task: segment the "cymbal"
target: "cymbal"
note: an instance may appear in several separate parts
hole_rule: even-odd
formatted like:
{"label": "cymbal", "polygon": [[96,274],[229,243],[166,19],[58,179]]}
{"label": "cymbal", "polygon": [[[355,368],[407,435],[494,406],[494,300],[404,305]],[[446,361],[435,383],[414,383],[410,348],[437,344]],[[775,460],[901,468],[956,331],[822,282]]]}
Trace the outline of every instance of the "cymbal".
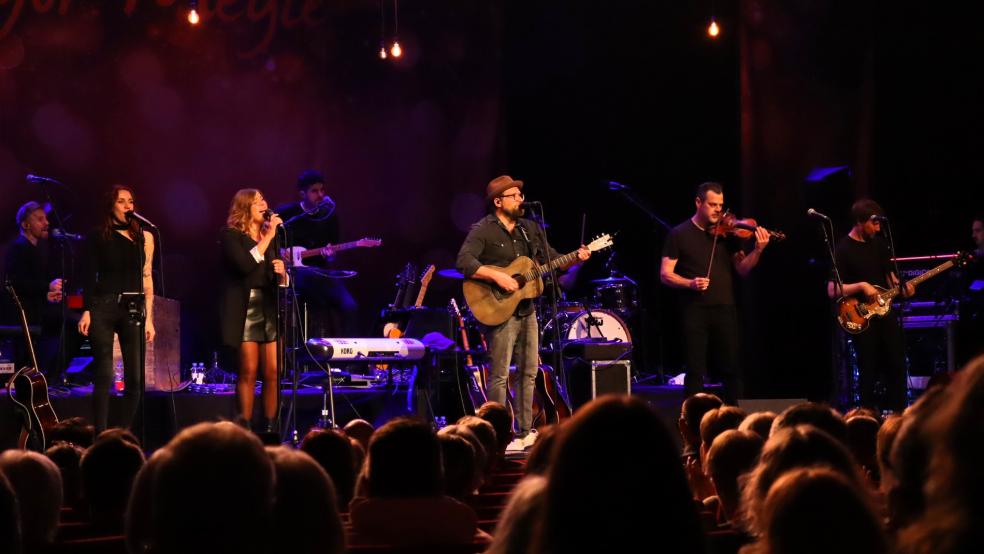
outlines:
{"label": "cymbal", "polygon": [[611,276],[606,278],[592,280],[592,283],[598,285],[629,284],[636,285],[635,281],[627,277],[619,277]]}
{"label": "cymbal", "polygon": [[448,269],[437,270],[436,275],[447,278],[456,279],[464,279],[464,275],[455,268],[446,268]]}

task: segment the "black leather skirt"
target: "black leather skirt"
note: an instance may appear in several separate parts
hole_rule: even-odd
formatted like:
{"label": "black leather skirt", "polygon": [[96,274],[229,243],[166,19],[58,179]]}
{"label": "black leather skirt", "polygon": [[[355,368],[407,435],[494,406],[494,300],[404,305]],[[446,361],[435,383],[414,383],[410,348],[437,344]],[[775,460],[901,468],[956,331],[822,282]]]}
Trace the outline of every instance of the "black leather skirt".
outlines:
{"label": "black leather skirt", "polygon": [[275,341],[277,338],[276,318],[267,318],[264,309],[264,291],[261,289],[250,289],[250,294],[247,309],[243,333],[243,342],[258,342],[262,343]]}

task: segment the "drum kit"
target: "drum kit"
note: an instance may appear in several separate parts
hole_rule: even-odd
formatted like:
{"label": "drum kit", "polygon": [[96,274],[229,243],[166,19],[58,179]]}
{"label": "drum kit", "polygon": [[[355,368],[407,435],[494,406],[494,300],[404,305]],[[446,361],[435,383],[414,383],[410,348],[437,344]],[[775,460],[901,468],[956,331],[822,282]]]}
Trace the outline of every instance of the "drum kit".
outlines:
{"label": "drum kit", "polygon": [[[592,296],[582,301],[561,300],[556,303],[557,309],[556,318],[553,317],[553,307],[547,296],[541,296],[535,300],[540,328],[540,349],[547,351],[553,350],[557,335],[555,325],[559,327],[562,344],[577,341],[619,342],[632,344],[631,327],[625,322],[634,316],[638,308],[638,285],[634,280],[613,270],[608,277],[592,280]],[[437,276],[454,279],[464,279],[463,275],[454,268],[436,271]],[[469,326],[477,325],[473,318],[465,316]]]}

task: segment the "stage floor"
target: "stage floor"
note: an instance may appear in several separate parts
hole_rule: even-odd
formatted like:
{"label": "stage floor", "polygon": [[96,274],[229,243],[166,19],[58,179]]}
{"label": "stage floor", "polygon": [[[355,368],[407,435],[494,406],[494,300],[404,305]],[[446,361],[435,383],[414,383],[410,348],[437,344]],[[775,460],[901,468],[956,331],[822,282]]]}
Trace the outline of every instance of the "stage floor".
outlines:
{"label": "stage floor", "polygon": [[[334,391],[335,421],[341,426],[355,418],[365,419],[378,426],[399,415],[418,415],[424,417],[443,417],[449,424],[462,415],[462,402],[455,392],[442,389],[432,392],[429,397],[416,388],[412,394],[404,384],[393,387],[378,387],[362,388],[335,386]],[[145,414],[145,449],[152,451],[166,443],[179,430],[203,421],[232,420],[236,414],[235,394],[230,391],[211,394],[185,390],[173,393],[152,391],[146,393]],[[681,386],[633,385],[632,394],[642,398],[653,407],[676,438],[676,423],[684,396]],[[60,419],[81,416],[91,421],[91,386],[64,389],[52,388],[50,392],[51,404]],[[305,386],[298,389],[296,395],[298,439],[313,426],[317,425],[328,402],[327,396],[320,386]],[[0,394],[0,450],[14,447],[19,429],[13,405],[4,388]],[[110,399],[110,425],[119,420],[122,398],[113,395]],[[282,388],[285,420],[289,413],[293,395],[290,386]],[[253,411],[259,415],[259,397]],[[289,431],[284,438],[291,441],[293,435]]]}

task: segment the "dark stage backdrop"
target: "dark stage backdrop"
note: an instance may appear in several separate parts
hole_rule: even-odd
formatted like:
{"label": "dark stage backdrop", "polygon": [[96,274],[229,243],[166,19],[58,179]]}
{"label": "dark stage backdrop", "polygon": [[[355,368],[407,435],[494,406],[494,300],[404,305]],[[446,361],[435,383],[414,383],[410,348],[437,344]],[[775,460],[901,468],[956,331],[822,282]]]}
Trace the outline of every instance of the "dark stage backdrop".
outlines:
{"label": "dark stage backdrop", "polygon": [[[645,371],[681,369],[680,340],[672,295],[658,285],[657,263],[665,231],[654,216],[673,226],[693,213],[693,190],[702,180],[721,180],[732,211],[790,233],[788,244],[770,246],[754,276],[742,284],[743,329],[751,396],[825,396],[829,391],[829,313],[822,286],[826,270],[818,227],[803,215],[810,205],[842,216],[855,195],[869,193],[888,208],[903,255],[951,251],[968,243],[971,210],[980,210],[980,120],[980,36],[959,27],[974,18],[925,4],[917,10],[879,8],[877,3],[748,0],[714,3],[723,34],[715,41],[705,35],[711,2],[403,0],[399,36],[407,55],[397,62],[379,60],[379,3],[289,0],[204,2],[203,25],[192,29],[184,19],[183,3],[165,0],[38,2],[14,0],[0,4],[0,213],[12,237],[15,207],[42,192],[22,181],[27,172],[57,177],[68,187],[51,189],[73,233],[95,223],[96,197],[115,181],[133,184],[139,210],[162,226],[167,294],[183,302],[185,362],[204,360],[217,341],[214,316],[216,237],[235,189],[256,186],[276,203],[293,199],[295,175],[308,166],[322,170],[338,206],[344,240],[380,236],[384,248],[342,253],[337,266],[361,272],[349,283],[363,311],[360,327],[368,334],[377,310],[393,298],[393,277],[407,261],[449,267],[469,224],[484,213],[480,194],[489,178],[504,172],[526,181],[528,197],[544,201],[551,241],[564,252],[577,246],[585,213],[588,235],[618,231],[615,262],[639,283],[646,315],[632,323]],[[607,253],[586,264],[573,295],[588,294],[592,280],[607,275]],[[459,282],[435,278],[427,305],[442,306]],[[850,166],[824,183],[804,180],[814,167]],[[650,214],[604,185],[607,180],[626,184]]]}

